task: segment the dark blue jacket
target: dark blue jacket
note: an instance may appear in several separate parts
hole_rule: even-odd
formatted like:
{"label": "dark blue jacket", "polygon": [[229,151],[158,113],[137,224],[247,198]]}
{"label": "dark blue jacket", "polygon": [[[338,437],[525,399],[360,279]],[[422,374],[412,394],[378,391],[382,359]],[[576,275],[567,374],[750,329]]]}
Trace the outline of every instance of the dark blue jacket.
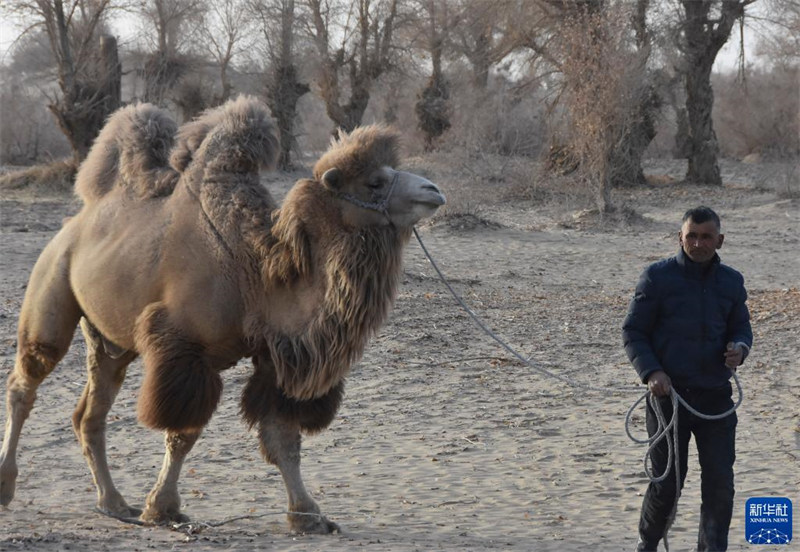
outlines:
{"label": "dark blue jacket", "polygon": [[623,326],[623,340],[626,353],[644,383],[655,370],[664,370],[677,388],[716,389],[727,385],[731,374],[724,364],[724,353],[728,342],[745,344],[745,358],[752,344],[752,333],[749,314],[746,304],[747,295],[742,275],[735,270],[721,263],[717,254],[706,269],[690,260],[682,250],[676,256],[650,265],[643,273],[638,283]]}

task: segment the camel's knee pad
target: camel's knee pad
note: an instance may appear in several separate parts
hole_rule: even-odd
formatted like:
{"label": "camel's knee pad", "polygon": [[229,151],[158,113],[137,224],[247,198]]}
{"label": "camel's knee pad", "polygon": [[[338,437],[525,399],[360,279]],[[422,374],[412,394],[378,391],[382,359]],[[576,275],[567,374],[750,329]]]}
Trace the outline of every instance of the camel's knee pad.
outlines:
{"label": "camel's knee pad", "polygon": [[201,345],[189,341],[169,322],[167,310],[159,305],[153,305],[144,311],[137,322],[136,335],[137,347],[142,354],[145,366],[145,375],[138,402],[138,416],[141,422],[151,428],[174,431],[184,431],[202,428],[207,424],[216,408],[222,392],[222,381],[220,375],[211,365],[205,356]]}

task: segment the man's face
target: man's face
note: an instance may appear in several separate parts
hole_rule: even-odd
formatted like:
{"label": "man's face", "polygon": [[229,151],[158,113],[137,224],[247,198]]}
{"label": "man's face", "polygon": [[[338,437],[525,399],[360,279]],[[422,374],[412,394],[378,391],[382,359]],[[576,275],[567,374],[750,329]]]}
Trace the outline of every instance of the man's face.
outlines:
{"label": "man's face", "polygon": [[716,250],[721,248],[724,239],[724,235],[720,233],[714,221],[707,221],[703,223],[696,223],[689,218],[682,226],[679,236],[679,241],[684,252],[693,262],[704,263],[710,261],[713,257]]}

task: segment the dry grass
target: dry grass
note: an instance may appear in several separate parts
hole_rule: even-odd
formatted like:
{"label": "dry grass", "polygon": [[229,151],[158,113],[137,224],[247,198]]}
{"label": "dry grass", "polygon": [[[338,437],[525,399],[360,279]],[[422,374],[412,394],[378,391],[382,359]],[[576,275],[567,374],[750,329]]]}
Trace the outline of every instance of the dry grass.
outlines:
{"label": "dry grass", "polygon": [[579,229],[584,231],[611,232],[622,229],[641,228],[651,225],[651,221],[637,212],[631,206],[623,205],[611,211],[603,213],[596,209],[584,209],[574,213],[570,217],[560,221],[559,227]]}
{"label": "dry grass", "polygon": [[796,163],[787,163],[778,165],[771,171],[765,171],[762,177],[768,180],[779,197],[785,199],[800,199],[800,164]]}
{"label": "dry grass", "polygon": [[652,174],[645,177],[648,185],[655,186],[661,186],[679,184],[680,180],[673,177],[669,175],[663,174]]}
{"label": "dry grass", "polygon": [[72,193],[77,166],[72,159],[57,160],[47,165],[38,165],[0,175],[0,191],[5,195],[28,194],[37,196],[56,195],[64,195]]}

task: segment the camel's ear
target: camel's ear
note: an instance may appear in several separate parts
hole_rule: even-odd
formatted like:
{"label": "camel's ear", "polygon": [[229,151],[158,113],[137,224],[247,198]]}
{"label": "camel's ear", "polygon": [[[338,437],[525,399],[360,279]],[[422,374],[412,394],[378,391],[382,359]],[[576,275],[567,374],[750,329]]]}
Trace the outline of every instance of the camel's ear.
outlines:
{"label": "camel's ear", "polygon": [[343,184],[343,177],[342,173],[339,169],[335,168],[331,168],[326,171],[322,176],[322,183],[327,187],[333,190],[339,190]]}

